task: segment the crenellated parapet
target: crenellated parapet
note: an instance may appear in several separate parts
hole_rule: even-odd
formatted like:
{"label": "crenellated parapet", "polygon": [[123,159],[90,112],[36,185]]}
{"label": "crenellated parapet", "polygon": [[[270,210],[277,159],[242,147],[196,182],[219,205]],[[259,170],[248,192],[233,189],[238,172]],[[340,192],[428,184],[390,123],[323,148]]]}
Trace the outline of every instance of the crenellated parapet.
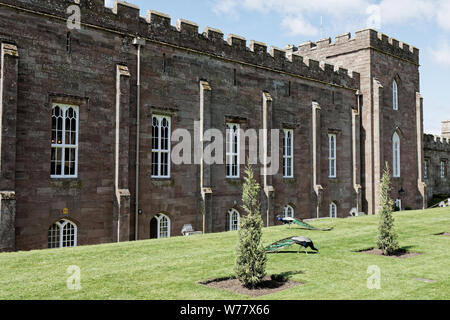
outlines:
{"label": "crenellated parapet", "polygon": [[3,0],[1,5],[23,10],[35,14],[45,14],[46,19],[54,19],[65,21],[68,17],[67,8],[79,2],[81,13],[81,24],[83,29],[89,28],[113,32],[121,36],[132,38],[138,36],[152,43],[174,47],[232,62],[278,71],[290,75],[357,90],[360,82],[360,74],[322,62],[302,57],[301,53],[274,47],[268,48],[266,44],[251,40],[247,46],[247,40],[243,37],[231,34],[224,40],[224,35],[220,30],[208,27],[200,34],[198,24],[187,20],[178,19],[176,25],[172,25],[170,16],[156,11],[149,11],[145,17],[141,17],[139,7],[124,1],[115,1],[113,9],[105,7],[104,0],[55,0],[41,1],[19,0]]}
{"label": "crenellated parapet", "polygon": [[350,32],[336,37],[333,43],[330,37],[314,42],[309,41],[296,47],[290,46],[291,50],[296,51],[301,55],[314,56],[317,51],[326,51],[331,56],[347,52],[353,52],[355,51],[369,48],[375,50],[394,56],[418,65],[419,63],[419,49],[406,43],[397,40],[375,30],[371,29],[365,29],[355,32],[355,34],[353,38]]}
{"label": "crenellated parapet", "polygon": [[427,150],[432,150],[445,152],[449,152],[449,156],[450,154],[450,139],[447,139],[439,136],[426,134],[424,136],[424,149]]}

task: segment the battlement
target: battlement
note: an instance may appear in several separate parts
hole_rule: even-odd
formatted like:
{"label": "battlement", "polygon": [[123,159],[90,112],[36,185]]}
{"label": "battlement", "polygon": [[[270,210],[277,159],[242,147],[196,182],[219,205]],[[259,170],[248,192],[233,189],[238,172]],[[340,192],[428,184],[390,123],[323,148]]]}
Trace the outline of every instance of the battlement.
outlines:
{"label": "battlement", "polygon": [[436,150],[441,151],[450,152],[450,139],[447,139],[440,136],[425,134],[424,137],[424,148],[430,150]]}
{"label": "battlement", "polygon": [[297,47],[289,46],[293,51],[297,51],[302,55],[310,55],[318,51],[328,51],[332,54],[340,54],[368,48],[386,53],[419,65],[419,49],[406,43],[397,40],[375,30],[371,29],[365,29],[355,32],[355,36],[352,38],[351,33],[348,33],[336,36],[334,42],[329,38],[322,39],[316,42],[309,41],[305,43],[301,44]]}
{"label": "battlement", "polygon": [[139,7],[124,1],[116,0],[112,9],[105,7],[104,0],[55,0],[41,1],[19,0],[3,0],[1,5],[36,14],[44,14],[45,19],[67,20],[67,7],[80,3],[82,28],[94,28],[114,32],[130,38],[139,37],[160,45],[167,45],[181,49],[185,49],[200,54],[204,54],[224,60],[273,70],[296,76],[314,80],[333,85],[358,90],[360,83],[360,74],[341,68],[337,68],[327,63],[305,58],[296,52],[292,52],[271,46],[268,52],[266,43],[251,40],[248,47],[246,38],[231,33],[224,41],[224,35],[220,30],[208,27],[200,34],[198,24],[184,19],[178,19],[175,26],[171,24],[170,15],[150,10],[145,17],[141,17]]}

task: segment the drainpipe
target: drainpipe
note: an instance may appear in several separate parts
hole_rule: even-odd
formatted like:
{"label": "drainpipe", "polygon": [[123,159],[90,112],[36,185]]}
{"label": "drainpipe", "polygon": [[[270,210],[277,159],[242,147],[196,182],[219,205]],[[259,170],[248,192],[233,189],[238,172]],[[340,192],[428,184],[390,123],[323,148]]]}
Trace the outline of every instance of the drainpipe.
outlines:
{"label": "drainpipe", "polygon": [[146,41],[138,37],[133,40],[133,45],[137,46],[137,92],[136,115],[136,164],[135,166],[136,176],[135,180],[136,184],[135,189],[135,241],[139,240],[139,234],[138,236],[139,228],[139,190],[140,160],[140,106],[141,84],[141,77],[140,73],[141,69],[141,47],[146,45]]}

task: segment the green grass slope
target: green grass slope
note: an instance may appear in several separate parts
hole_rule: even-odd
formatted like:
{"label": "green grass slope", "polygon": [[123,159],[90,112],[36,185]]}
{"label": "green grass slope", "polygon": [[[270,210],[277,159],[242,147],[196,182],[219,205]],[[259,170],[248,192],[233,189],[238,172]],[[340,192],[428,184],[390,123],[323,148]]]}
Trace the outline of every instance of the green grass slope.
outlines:
{"label": "green grass slope", "polygon": [[[237,242],[237,232],[198,236],[62,249],[0,254],[0,299],[150,299],[160,300],[183,299],[203,300],[224,299],[250,299],[248,297],[219,289],[202,286],[197,282],[233,275],[234,253]],[[374,216],[335,220],[323,220],[311,223],[318,227],[335,227],[331,232],[308,231],[292,227],[283,226],[264,229],[263,242],[267,244],[291,236],[303,235],[311,238],[320,250],[320,254],[296,254],[298,246],[287,249],[287,253],[270,254],[267,266],[267,274],[278,274],[284,272],[293,272],[292,280],[304,283],[303,285],[263,297],[258,299],[286,299],[290,300],[325,299],[450,299],[450,237],[434,235],[443,232],[450,232],[450,209],[440,209],[395,213],[396,228],[401,246],[422,254],[405,260],[356,252],[360,250],[375,247],[378,218]],[[67,269],[71,264],[81,268],[81,291],[68,290],[66,284],[68,276]],[[375,265],[381,268],[381,290],[371,290],[367,289],[368,267]],[[419,282],[415,278],[431,279],[434,283]]]}

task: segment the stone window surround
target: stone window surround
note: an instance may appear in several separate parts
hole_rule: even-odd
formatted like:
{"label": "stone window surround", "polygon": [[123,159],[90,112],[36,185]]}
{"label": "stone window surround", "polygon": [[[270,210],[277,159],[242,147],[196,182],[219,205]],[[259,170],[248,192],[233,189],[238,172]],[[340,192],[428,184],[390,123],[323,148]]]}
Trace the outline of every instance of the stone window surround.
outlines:
{"label": "stone window surround", "polygon": [[[152,155],[156,152],[159,156],[163,153],[168,153],[167,175],[162,175],[160,174],[162,166],[162,162],[160,157],[158,157],[158,173],[159,174],[155,175],[152,170],[152,176],[151,174],[152,179],[160,179],[158,180],[164,179],[166,180],[171,178],[171,143],[172,117],[169,115],[157,113],[152,113],[152,132],[153,130],[153,119],[156,118],[161,120],[166,119],[168,122],[168,149],[166,150],[161,149],[162,136],[161,135],[161,122],[159,128],[158,145],[161,146],[157,149],[153,149],[153,134],[152,137]],[[152,161],[152,169],[153,167],[153,159]]]}
{"label": "stone window surround", "polygon": [[[294,177],[294,156],[295,146],[294,142],[295,136],[295,132],[294,130],[289,128],[285,128],[284,130],[283,128],[283,178],[286,179],[293,179]],[[289,145],[290,149],[290,154],[287,153],[288,148],[287,144],[288,140],[288,134],[290,134],[290,141]],[[290,167],[290,173],[287,173],[287,169],[289,163]]]}

